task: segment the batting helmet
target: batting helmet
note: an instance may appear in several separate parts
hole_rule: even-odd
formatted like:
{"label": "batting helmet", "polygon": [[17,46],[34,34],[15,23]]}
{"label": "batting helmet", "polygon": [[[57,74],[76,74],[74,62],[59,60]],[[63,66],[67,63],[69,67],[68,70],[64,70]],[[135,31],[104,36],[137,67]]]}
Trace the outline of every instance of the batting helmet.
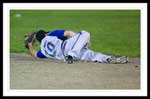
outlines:
{"label": "batting helmet", "polygon": [[38,30],[36,33],[36,39],[41,43],[42,40],[45,36],[45,34],[49,33],[43,30]]}

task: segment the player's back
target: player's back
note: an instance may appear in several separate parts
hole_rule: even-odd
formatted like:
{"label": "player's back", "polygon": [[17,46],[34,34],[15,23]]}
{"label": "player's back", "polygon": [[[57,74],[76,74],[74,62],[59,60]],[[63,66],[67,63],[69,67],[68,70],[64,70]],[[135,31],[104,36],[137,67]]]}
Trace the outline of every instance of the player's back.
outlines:
{"label": "player's back", "polygon": [[41,45],[41,50],[43,54],[47,57],[55,59],[63,59],[64,58],[61,47],[62,42],[63,41],[59,39],[55,36],[47,36],[42,40]]}

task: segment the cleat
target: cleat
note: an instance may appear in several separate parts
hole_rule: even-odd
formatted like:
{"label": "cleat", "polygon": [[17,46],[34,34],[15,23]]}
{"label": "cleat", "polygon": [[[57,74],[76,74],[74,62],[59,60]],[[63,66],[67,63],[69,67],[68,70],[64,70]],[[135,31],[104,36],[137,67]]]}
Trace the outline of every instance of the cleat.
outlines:
{"label": "cleat", "polygon": [[112,56],[112,57],[108,59],[108,63],[115,64],[124,64],[129,62],[127,61],[129,61],[127,56],[118,57],[114,56]]}
{"label": "cleat", "polygon": [[73,62],[73,57],[71,56],[66,56],[66,60],[68,64],[72,64]]}

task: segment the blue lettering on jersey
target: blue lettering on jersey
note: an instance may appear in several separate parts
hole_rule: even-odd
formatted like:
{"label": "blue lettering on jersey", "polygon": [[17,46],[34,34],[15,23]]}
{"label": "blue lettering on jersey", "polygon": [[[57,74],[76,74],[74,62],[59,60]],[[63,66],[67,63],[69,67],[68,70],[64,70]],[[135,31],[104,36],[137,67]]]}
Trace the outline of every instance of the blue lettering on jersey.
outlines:
{"label": "blue lettering on jersey", "polygon": [[51,57],[55,57],[56,53],[55,46],[53,43],[49,42],[48,41],[47,47],[50,53],[47,55],[53,56]]}

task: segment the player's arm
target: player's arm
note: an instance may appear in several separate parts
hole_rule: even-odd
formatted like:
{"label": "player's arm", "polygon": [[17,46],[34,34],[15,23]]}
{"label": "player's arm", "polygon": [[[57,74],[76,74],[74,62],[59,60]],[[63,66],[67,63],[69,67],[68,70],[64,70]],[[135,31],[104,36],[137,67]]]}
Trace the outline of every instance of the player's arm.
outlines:
{"label": "player's arm", "polygon": [[50,32],[46,35],[51,36],[57,36],[59,39],[64,40],[65,40],[75,35],[76,35],[76,33],[72,31],[68,30],[55,30]]}
{"label": "player's arm", "polygon": [[41,50],[36,51],[32,45],[32,43],[30,43],[28,44],[29,48],[29,51],[31,56],[39,58],[45,58],[47,57],[43,55],[41,51]]}
{"label": "player's arm", "polygon": [[67,29],[64,33],[64,37],[70,38],[71,37],[75,35],[76,35],[76,33],[72,31],[68,30]]}
{"label": "player's arm", "polygon": [[37,52],[32,45],[32,43],[28,43],[29,51],[31,56],[36,57]]}
{"label": "player's arm", "polygon": [[29,51],[31,56],[39,58],[45,58],[47,57],[43,55],[41,51],[42,50],[37,51],[35,50],[31,43],[28,44],[29,48]]}

